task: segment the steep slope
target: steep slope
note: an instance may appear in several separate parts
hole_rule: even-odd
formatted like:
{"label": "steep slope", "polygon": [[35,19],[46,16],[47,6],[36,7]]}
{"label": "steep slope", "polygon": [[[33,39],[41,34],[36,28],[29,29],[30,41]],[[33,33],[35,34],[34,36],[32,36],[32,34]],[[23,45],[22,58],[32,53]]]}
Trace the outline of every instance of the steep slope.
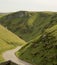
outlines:
{"label": "steep slope", "polygon": [[21,38],[27,41],[29,41],[33,39],[38,35],[42,34],[46,28],[47,29],[49,27],[50,27],[55,24],[57,23],[57,13],[51,12],[53,13],[45,12],[34,12],[22,11],[18,11],[20,12],[13,13],[1,18],[0,21],[1,24],[6,27],[10,30],[16,34]]}
{"label": "steep slope", "polygon": [[2,61],[3,60],[1,55],[4,51],[14,48],[19,45],[25,44],[25,41],[21,39],[11,32],[2,26],[0,24],[0,61]]}
{"label": "steep slope", "polygon": [[15,33],[17,35],[21,37],[19,38],[25,39],[23,40],[29,41],[27,45],[26,45],[21,49],[19,49],[21,50],[17,52],[17,55],[22,59],[33,64],[34,65],[57,65],[57,50],[56,52],[57,48],[57,24],[56,26],[57,22],[57,13],[51,12],[53,13],[49,12],[33,12],[21,11],[19,12],[13,13],[3,17],[0,19],[0,24],[1,24],[7,28],[8,29]]}
{"label": "steep slope", "polygon": [[57,25],[52,26],[51,28],[49,28],[46,30],[45,31],[42,35],[39,36],[39,38],[32,42],[28,44],[18,51],[17,56],[18,54],[18,57],[24,60],[33,64],[34,65],[57,65]]}

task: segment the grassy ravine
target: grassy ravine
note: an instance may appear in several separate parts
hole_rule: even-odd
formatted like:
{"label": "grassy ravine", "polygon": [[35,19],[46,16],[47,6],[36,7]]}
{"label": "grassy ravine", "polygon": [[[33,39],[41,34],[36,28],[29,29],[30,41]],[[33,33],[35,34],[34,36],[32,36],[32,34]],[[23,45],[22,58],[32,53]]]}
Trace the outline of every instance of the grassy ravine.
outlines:
{"label": "grassy ravine", "polygon": [[54,26],[45,30],[45,31],[39,38],[32,42],[26,45],[26,46],[22,48],[17,52],[17,56],[21,59],[28,62],[32,63],[34,65],[57,65],[57,25],[54,25]]}
{"label": "grassy ravine", "polygon": [[17,35],[21,38],[25,40],[25,41],[29,41],[33,39],[44,32],[44,30],[48,28],[49,27],[50,27],[55,24],[57,23],[56,20],[57,22],[57,13],[51,12],[32,12],[24,11],[20,11],[18,12],[12,13],[5,16],[1,18],[0,19],[0,23],[4,26],[6,27]]}
{"label": "grassy ravine", "polygon": [[26,41],[28,41],[28,44],[23,47],[16,53],[19,58],[28,62],[32,63],[34,65],[57,65],[57,12],[33,12],[22,11],[14,13],[13,13],[5,16],[1,18],[0,19],[0,23],[5,27],[13,32],[21,38],[25,40]]}
{"label": "grassy ravine", "polygon": [[7,50],[12,49],[18,46],[18,45],[22,45],[26,43],[25,41],[21,39],[13,33],[8,30],[2,26],[0,24],[0,62],[4,61],[2,57],[2,53]]}

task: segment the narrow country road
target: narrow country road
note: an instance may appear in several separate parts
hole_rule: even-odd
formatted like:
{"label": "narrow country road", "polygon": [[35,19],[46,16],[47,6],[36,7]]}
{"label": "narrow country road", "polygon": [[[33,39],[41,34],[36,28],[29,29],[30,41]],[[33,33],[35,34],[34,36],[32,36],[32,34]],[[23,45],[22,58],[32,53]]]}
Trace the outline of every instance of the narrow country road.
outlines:
{"label": "narrow country road", "polygon": [[14,49],[10,50],[9,50],[3,53],[3,57],[5,60],[6,61],[11,60],[13,62],[17,63],[19,65],[31,65],[31,64],[21,60],[15,56],[15,52],[19,50],[21,47],[21,46],[18,47]]}

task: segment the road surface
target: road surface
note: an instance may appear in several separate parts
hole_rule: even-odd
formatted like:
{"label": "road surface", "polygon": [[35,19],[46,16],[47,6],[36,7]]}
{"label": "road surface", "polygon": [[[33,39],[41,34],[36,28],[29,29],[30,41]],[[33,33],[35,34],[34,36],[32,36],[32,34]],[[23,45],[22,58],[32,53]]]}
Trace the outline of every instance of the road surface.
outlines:
{"label": "road surface", "polygon": [[7,51],[3,53],[3,57],[5,60],[6,61],[10,60],[11,61],[18,64],[19,65],[31,65],[31,64],[19,59],[19,58],[16,57],[15,52],[17,52],[21,47],[22,46],[18,46],[17,48],[10,50]]}

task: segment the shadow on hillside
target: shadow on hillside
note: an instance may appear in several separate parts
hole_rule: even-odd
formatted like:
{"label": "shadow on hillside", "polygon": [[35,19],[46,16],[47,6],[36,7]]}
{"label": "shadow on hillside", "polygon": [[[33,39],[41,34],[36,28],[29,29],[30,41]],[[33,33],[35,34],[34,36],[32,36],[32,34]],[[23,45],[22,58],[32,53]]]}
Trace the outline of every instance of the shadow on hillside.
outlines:
{"label": "shadow on hillside", "polygon": [[5,62],[0,63],[0,65],[19,65],[11,61],[7,61]]}

